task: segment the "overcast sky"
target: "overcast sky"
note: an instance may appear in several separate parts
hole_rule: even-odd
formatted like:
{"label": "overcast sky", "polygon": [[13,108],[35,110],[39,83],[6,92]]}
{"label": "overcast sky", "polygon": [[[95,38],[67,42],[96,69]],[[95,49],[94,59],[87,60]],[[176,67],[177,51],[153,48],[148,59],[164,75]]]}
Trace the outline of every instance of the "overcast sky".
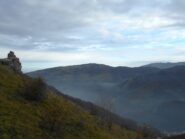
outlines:
{"label": "overcast sky", "polygon": [[20,58],[23,64],[24,71],[28,71],[50,67],[87,63],[101,63],[116,66],[137,66],[152,62],[164,61],[162,62],[170,61],[174,62],[179,61],[185,61],[185,0],[0,0],[0,57],[5,57],[10,50],[15,51],[16,55]]}

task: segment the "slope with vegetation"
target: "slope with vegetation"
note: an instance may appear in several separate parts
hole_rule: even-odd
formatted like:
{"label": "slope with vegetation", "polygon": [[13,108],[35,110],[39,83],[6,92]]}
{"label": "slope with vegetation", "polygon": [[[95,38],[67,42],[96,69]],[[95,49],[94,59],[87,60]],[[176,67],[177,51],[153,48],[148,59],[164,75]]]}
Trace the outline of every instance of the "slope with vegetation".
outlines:
{"label": "slope with vegetation", "polygon": [[185,139],[185,133],[184,133],[177,135],[173,135],[169,137],[165,138],[166,139]]}
{"label": "slope with vegetation", "polygon": [[23,75],[17,74],[11,70],[4,66],[0,66],[0,138],[5,139],[13,138],[16,139],[23,139],[27,138],[32,139],[46,138],[51,139],[57,138],[62,139],[129,139],[144,138],[142,132],[131,131],[113,123],[110,128],[106,122],[101,120],[97,117],[91,115],[90,113],[68,99],[59,95],[47,87],[47,85],[40,79],[32,79],[27,77]]}

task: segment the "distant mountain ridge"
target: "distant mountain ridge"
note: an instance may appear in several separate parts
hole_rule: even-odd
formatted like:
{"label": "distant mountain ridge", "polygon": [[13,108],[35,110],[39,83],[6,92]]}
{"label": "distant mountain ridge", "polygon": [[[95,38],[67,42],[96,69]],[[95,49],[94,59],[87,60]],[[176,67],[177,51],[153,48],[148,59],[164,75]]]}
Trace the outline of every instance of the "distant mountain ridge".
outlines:
{"label": "distant mountain ridge", "polygon": [[164,63],[166,62],[161,62],[159,63],[153,63],[142,66],[145,67],[151,67],[163,69],[171,68],[177,66],[185,66],[185,62],[179,62],[175,63],[169,62]]}
{"label": "distant mountain ridge", "polygon": [[146,123],[151,125],[163,131],[171,132],[181,132],[185,130],[185,122],[184,120],[185,114],[184,110],[185,106],[185,66],[178,66],[166,69],[161,69],[147,66],[134,68],[124,67],[113,67],[104,65],[94,64],[87,64],[83,65],[71,66],[64,67],[60,67],[37,71],[27,74],[33,77],[42,76],[47,82],[47,83],[54,86],[58,89],[65,92],[69,95],[88,101],[90,101],[101,106],[101,101],[110,101],[114,100],[114,111],[118,114],[122,116],[131,118],[141,123]]}

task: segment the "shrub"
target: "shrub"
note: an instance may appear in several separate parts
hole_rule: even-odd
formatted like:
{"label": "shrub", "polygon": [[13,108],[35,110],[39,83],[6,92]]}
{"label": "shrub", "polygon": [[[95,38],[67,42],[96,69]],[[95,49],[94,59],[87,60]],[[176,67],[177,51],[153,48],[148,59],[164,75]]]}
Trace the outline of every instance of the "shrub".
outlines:
{"label": "shrub", "polygon": [[143,139],[143,134],[141,130],[138,130],[137,133],[136,139]]}
{"label": "shrub", "polygon": [[40,101],[44,98],[46,90],[46,85],[42,78],[38,78],[28,81],[26,81],[24,86],[22,90],[21,91],[22,96],[26,99],[32,101]]}

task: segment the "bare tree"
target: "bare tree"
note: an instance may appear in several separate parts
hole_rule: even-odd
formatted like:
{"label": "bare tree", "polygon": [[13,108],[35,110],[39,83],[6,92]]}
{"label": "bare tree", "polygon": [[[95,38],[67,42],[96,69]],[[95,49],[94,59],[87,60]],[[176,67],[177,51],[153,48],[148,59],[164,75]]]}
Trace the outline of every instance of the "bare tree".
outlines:
{"label": "bare tree", "polygon": [[[115,103],[116,99],[114,97],[108,96],[104,97],[106,96],[99,96],[99,98],[97,100],[97,104],[101,107],[113,113],[115,112]],[[106,122],[110,131],[112,128],[113,123],[112,122],[110,114],[107,112],[106,114],[106,110],[104,114],[103,112],[103,115],[104,119],[103,119],[105,122],[105,124]]]}

